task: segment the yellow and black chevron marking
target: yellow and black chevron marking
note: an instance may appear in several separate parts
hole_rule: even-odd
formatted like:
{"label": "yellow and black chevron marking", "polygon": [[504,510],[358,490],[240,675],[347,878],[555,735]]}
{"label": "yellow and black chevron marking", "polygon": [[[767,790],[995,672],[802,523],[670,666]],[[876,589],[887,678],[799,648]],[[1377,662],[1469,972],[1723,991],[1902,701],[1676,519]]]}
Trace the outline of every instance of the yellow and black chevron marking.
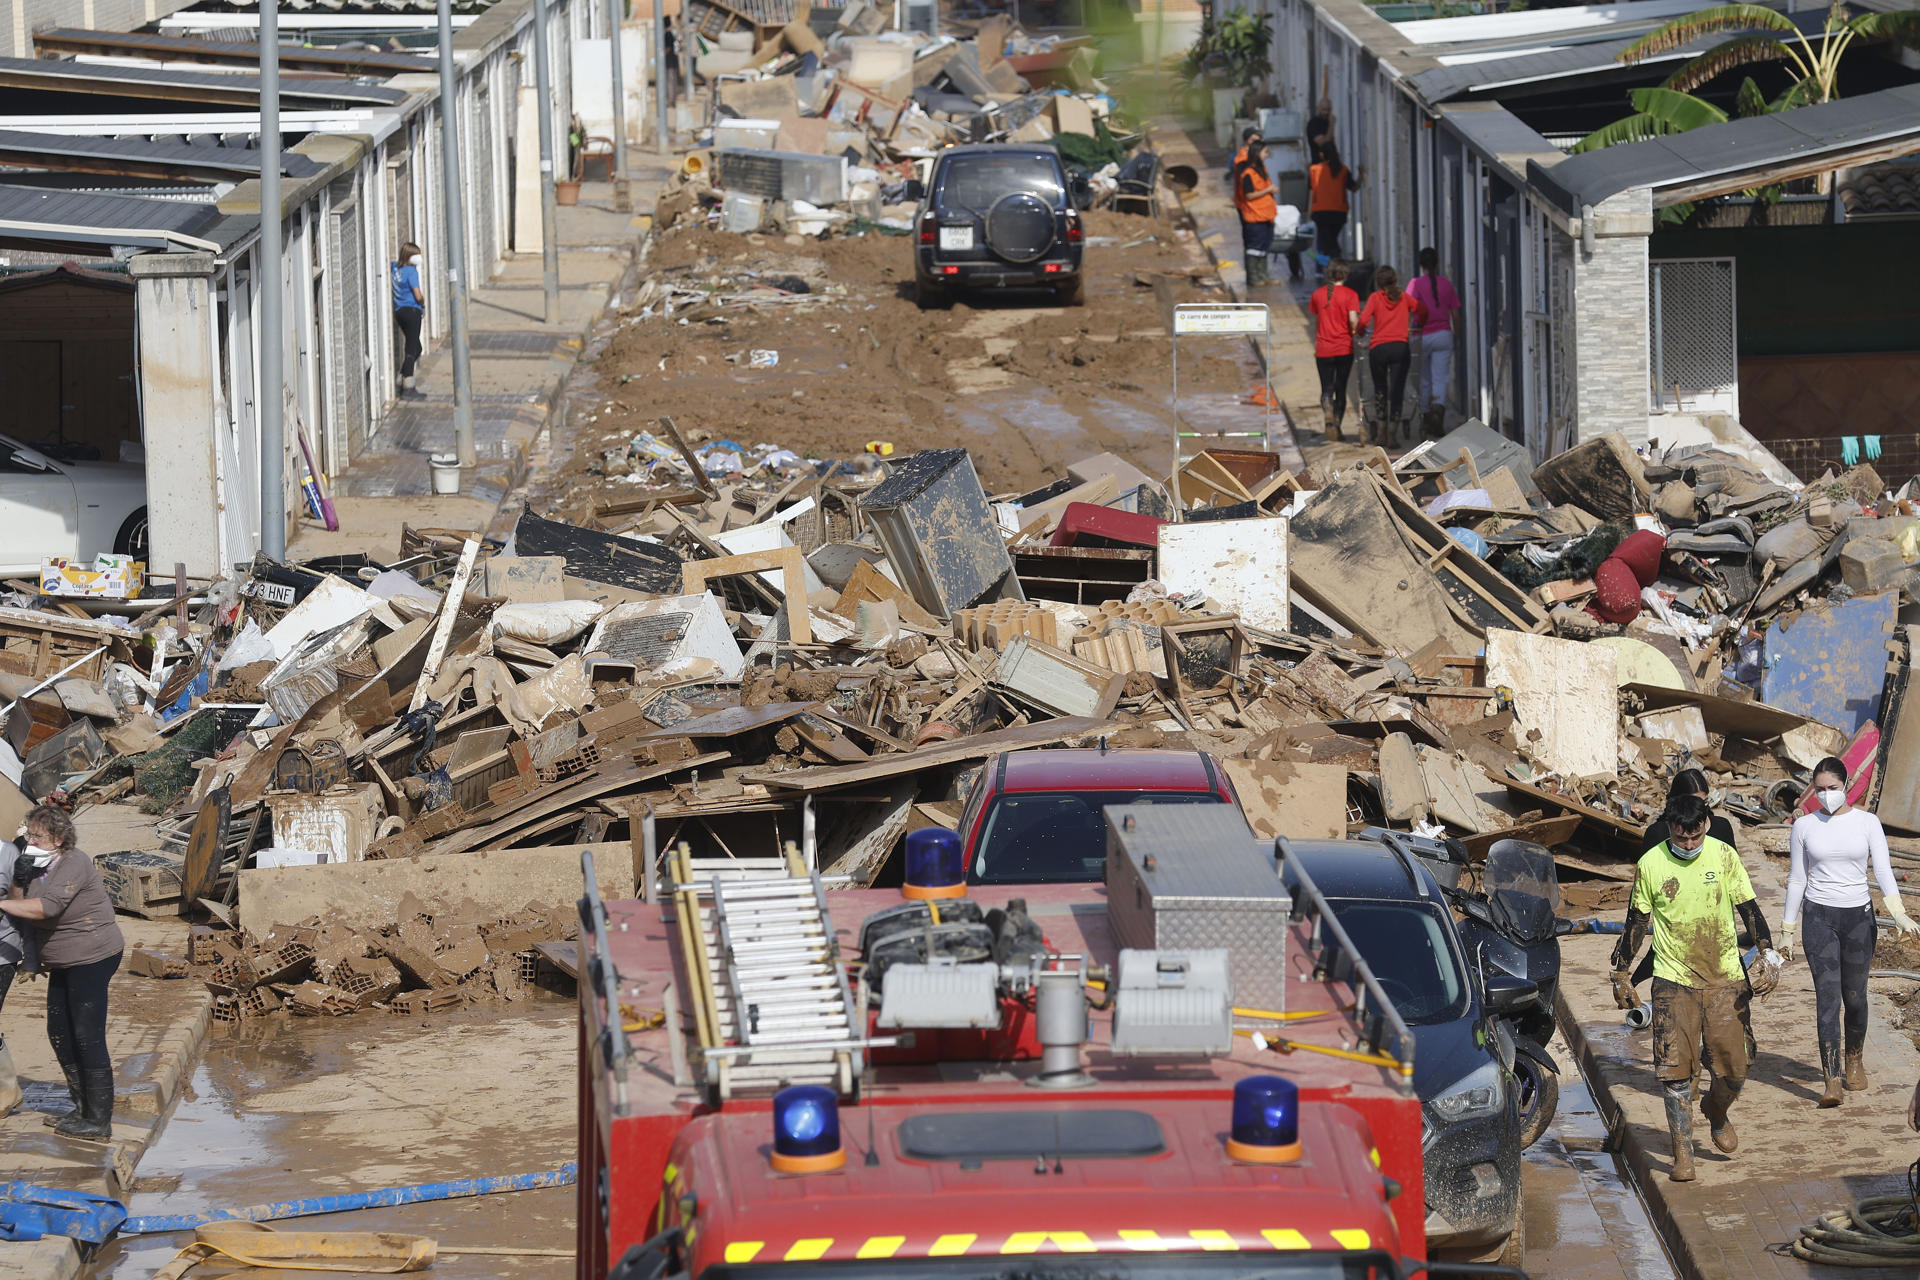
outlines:
{"label": "yellow and black chevron marking", "polygon": [[1363,1229],[1334,1229],[1318,1234],[1317,1240],[1294,1228],[1261,1229],[1259,1242],[1244,1239],[1229,1231],[1200,1229],[1166,1234],[1146,1229],[1120,1229],[1117,1241],[1102,1245],[1085,1232],[1068,1230],[1023,1231],[987,1236],[971,1233],[951,1233],[910,1241],[905,1236],[809,1237],[786,1242],[736,1241],[726,1244],[723,1260],[734,1265],[758,1261],[815,1261],[826,1257],[840,1244],[839,1255],[862,1259],[889,1258],[899,1255],[935,1257],[1097,1252],[1104,1248],[1139,1252],[1342,1249],[1363,1250],[1372,1247],[1371,1233]]}

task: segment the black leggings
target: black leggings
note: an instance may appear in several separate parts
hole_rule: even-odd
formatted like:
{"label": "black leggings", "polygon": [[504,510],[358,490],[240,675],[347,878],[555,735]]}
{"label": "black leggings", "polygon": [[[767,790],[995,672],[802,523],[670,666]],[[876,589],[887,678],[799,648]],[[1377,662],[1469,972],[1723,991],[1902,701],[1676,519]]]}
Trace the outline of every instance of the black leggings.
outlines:
{"label": "black leggings", "polygon": [[1841,1046],[1850,1051],[1861,1048],[1868,1028],[1867,980],[1877,937],[1877,925],[1871,904],[1855,907],[1831,907],[1807,900],[1803,910],[1803,947],[1815,984],[1817,1033],[1822,1046]]}
{"label": "black leggings", "polygon": [[1406,382],[1410,365],[1410,347],[1406,341],[1373,344],[1368,353],[1375,399],[1385,397],[1388,404],[1388,424],[1396,423],[1400,420]]}
{"label": "black leggings", "polygon": [[423,316],[422,308],[395,308],[394,318],[404,338],[404,356],[400,371],[400,377],[410,377],[414,375],[417,361],[422,353],[421,332]]}
{"label": "black leggings", "polygon": [[61,1066],[90,1070],[110,1069],[112,1065],[105,1040],[109,981],[121,963],[123,952],[89,964],[48,969],[47,1010],[47,1037]]}
{"label": "black leggings", "polygon": [[1322,210],[1311,213],[1311,218],[1316,227],[1316,251],[1319,255],[1331,259],[1340,257],[1339,239],[1350,215],[1345,210]]}
{"label": "black leggings", "polygon": [[1346,411],[1348,386],[1355,356],[1350,352],[1344,355],[1328,357],[1316,357],[1316,364],[1319,375],[1322,401],[1331,401],[1332,412],[1335,422],[1343,417]]}

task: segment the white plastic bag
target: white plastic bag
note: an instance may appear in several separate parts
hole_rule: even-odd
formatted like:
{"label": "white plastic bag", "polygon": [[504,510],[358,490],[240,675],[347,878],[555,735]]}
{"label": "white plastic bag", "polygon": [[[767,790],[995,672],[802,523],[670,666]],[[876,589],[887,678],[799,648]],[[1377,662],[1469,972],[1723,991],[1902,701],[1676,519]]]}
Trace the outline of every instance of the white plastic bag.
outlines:
{"label": "white plastic bag", "polygon": [[604,610],[604,606],[588,600],[563,600],[509,605],[497,609],[491,617],[494,632],[528,643],[550,646],[570,640],[578,636],[596,621]]}

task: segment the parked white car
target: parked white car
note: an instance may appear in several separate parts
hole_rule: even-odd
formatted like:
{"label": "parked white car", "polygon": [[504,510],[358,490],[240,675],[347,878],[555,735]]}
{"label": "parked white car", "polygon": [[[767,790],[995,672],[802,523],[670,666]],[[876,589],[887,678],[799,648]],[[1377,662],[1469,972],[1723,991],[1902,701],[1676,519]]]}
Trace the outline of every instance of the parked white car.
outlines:
{"label": "parked white car", "polygon": [[89,560],[99,552],[128,554],[145,561],[148,551],[148,516],[145,466],[114,461],[58,462],[29,446],[0,434],[0,576],[37,575],[43,561],[57,557]]}

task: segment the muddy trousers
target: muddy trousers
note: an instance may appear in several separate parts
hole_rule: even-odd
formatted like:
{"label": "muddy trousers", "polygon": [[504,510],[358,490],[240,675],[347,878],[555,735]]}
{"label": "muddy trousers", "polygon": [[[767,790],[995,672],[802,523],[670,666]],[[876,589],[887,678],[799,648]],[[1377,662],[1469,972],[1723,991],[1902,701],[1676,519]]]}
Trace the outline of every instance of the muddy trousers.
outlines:
{"label": "muddy trousers", "polygon": [[1867,980],[1877,939],[1877,925],[1871,904],[1854,907],[1833,907],[1810,901],[1805,902],[1802,919],[1802,946],[1815,984],[1816,1019],[1823,1069],[1839,1059],[1840,1052],[1857,1053],[1864,1043],[1868,1025]]}
{"label": "muddy trousers", "polygon": [[1253,286],[1267,284],[1270,279],[1268,255],[1272,246],[1274,231],[1272,222],[1254,222],[1242,220],[1241,225],[1244,255],[1244,271],[1247,284]]}
{"label": "muddy trousers", "polygon": [[1391,432],[1400,421],[1411,357],[1409,344],[1404,341],[1373,344],[1368,352],[1377,411],[1382,412],[1384,429]]}
{"label": "muddy trousers", "polygon": [[1346,355],[1327,357],[1316,356],[1316,364],[1320,383],[1322,404],[1330,407],[1332,422],[1336,423],[1343,419],[1346,412],[1348,389],[1355,357],[1350,351]]}
{"label": "muddy trousers", "polygon": [[1700,1070],[1703,1042],[1717,1081],[1723,1079],[1737,1086],[1743,1084],[1750,1066],[1747,1033],[1738,1010],[1745,983],[1733,983],[1706,989],[1690,987],[1656,976],[1652,984],[1653,1046],[1656,1075],[1661,1082],[1691,1085]]}
{"label": "muddy trousers", "polygon": [[81,1070],[108,1070],[112,1067],[106,1040],[109,981],[121,963],[123,952],[102,960],[72,967],[48,967],[47,1030],[49,1043],[62,1067]]}

